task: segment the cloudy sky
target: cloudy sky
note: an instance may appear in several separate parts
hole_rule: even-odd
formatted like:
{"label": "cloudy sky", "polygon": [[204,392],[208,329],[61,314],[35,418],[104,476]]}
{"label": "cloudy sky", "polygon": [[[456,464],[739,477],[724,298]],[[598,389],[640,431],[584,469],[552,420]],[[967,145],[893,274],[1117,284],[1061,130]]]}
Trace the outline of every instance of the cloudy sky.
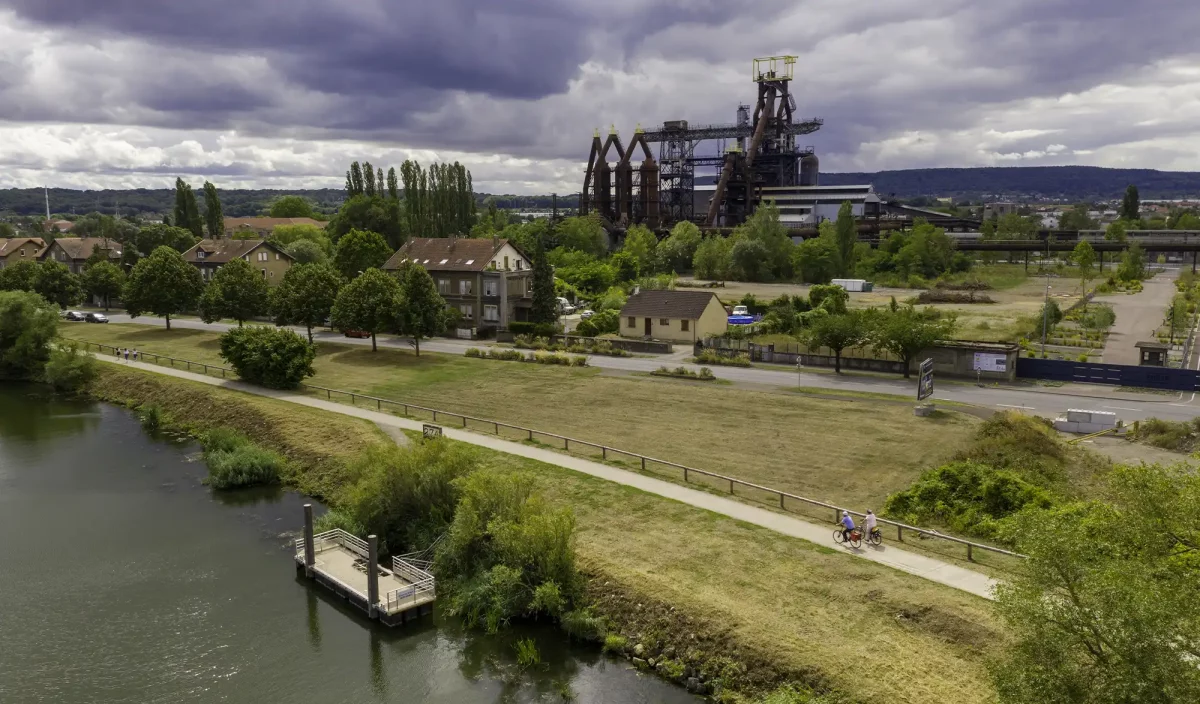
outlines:
{"label": "cloudy sky", "polygon": [[47,185],[79,188],[168,187],[177,174],[227,187],[341,187],[349,160],[396,166],[404,159],[463,161],[472,170],[477,191],[515,193],[577,192],[593,128],[615,124],[623,134],[670,119],[731,123],[738,102],[751,102],[750,58],[778,54],[799,56],[794,88],[801,114],[824,117],[826,127],[802,141],[817,148],[826,172],[945,166],[1082,164],[1200,171],[1200,5],[1191,0],[408,0],[0,0],[0,187]]}

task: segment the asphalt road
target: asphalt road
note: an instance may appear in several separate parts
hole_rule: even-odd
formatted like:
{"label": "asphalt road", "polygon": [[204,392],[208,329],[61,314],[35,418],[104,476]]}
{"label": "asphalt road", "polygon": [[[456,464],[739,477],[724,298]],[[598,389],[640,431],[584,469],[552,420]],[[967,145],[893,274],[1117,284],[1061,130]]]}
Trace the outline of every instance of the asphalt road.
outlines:
{"label": "asphalt road", "polygon": [[1140,365],[1140,351],[1134,346],[1141,341],[1157,341],[1155,333],[1162,322],[1176,292],[1175,281],[1180,274],[1180,269],[1171,269],[1145,281],[1143,290],[1135,295],[1117,294],[1095,297],[1095,301],[1111,304],[1116,316],[1115,322],[1109,333],[1102,357],[1104,364]]}
{"label": "asphalt road", "polygon": [[[1011,409],[1051,418],[1063,415],[1071,408],[1110,411],[1126,422],[1154,417],[1173,420],[1188,420],[1200,415],[1200,403],[1194,394],[1135,394],[1118,392],[1115,388],[1096,385],[1070,384],[1060,387],[978,386],[972,383],[950,382],[935,379],[936,391],[932,400],[953,401],[997,409]],[[783,387],[801,386],[843,391],[890,394],[915,397],[916,377],[909,380],[814,372],[753,368],[711,367],[713,374],[719,378],[736,382]],[[589,356],[589,364],[597,368],[636,372],[650,372],[667,363],[674,366],[700,367],[661,357],[623,357]],[[467,347],[487,345],[479,342],[438,339],[421,341],[421,350],[461,355]],[[224,323],[207,324],[195,319],[174,319],[171,326],[221,332],[237,325]],[[316,340],[370,346],[371,340],[347,338],[336,332],[324,330],[313,333]],[[112,322],[164,326],[162,318],[140,317],[135,320],[124,314],[114,313],[109,316]],[[381,335],[377,341],[380,347],[413,349],[408,339]],[[301,334],[307,333],[303,328],[293,328]]]}

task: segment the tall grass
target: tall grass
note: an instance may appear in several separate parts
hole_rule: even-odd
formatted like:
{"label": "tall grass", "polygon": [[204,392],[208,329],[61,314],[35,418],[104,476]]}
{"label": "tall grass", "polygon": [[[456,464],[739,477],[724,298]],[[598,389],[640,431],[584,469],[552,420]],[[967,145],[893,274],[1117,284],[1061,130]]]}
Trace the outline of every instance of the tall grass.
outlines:
{"label": "tall grass", "polygon": [[278,453],[255,444],[246,436],[226,427],[219,427],[206,432],[201,439],[204,450],[204,459],[209,468],[208,484],[217,489],[229,489],[277,483],[285,461]]}

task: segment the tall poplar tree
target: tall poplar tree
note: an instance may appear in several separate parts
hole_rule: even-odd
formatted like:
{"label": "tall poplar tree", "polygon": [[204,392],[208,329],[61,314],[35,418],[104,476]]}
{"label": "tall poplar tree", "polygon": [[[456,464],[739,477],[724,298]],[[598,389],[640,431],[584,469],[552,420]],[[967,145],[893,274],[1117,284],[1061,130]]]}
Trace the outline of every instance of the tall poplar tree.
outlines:
{"label": "tall poplar tree", "polygon": [[222,206],[214,185],[206,180],[204,185],[205,205],[205,213],[204,218],[211,238],[219,238],[223,236],[224,230]]}

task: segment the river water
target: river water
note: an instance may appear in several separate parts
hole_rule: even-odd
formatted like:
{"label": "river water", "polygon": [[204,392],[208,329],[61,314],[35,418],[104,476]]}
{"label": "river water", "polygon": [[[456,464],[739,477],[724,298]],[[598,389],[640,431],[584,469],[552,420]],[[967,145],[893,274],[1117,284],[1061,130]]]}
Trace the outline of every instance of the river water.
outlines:
{"label": "river water", "polygon": [[[0,385],[0,702],[74,704],[218,702],[329,704],[341,702],[561,702],[567,688],[576,702],[625,704],[698,702],[675,685],[633,672],[625,662],[572,646],[554,629],[528,629],[495,637],[467,633],[440,615],[417,626],[390,629],[371,623],[295,575],[289,541],[302,526],[301,496],[279,490],[217,496],[200,483],[206,471],[192,443],[147,436],[129,411],[107,405],[54,398],[38,387]],[[519,673],[512,648],[516,637],[534,637],[546,664]]]}

